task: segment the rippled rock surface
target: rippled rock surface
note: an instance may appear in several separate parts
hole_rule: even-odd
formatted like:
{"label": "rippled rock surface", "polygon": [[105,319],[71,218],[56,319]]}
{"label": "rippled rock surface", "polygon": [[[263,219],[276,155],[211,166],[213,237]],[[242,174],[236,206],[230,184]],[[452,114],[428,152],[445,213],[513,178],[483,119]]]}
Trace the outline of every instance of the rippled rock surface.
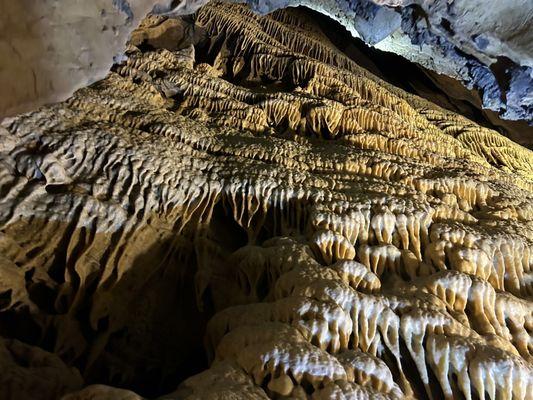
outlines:
{"label": "rippled rock surface", "polygon": [[377,79],[339,51],[306,13],[286,9],[261,18],[243,6],[213,3],[182,20],[151,16],[133,33],[124,64],[116,65],[105,80],[81,90],[68,101],[3,121],[0,130],[0,398],[12,399],[226,399],[325,399],[454,398],[527,399],[533,382],[532,353],[533,295],[533,154],[499,134]]}

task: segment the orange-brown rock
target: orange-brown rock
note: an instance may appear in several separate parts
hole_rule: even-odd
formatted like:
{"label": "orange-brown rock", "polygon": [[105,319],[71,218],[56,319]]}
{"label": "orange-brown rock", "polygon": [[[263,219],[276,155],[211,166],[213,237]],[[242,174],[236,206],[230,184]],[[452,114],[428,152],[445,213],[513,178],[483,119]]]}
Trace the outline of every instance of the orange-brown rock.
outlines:
{"label": "orange-brown rock", "polygon": [[[128,60],[101,82],[81,90],[68,101],[4,121],[0,130],[0,333],[4,342],[37,350],[25,352],[3,351],[0,365],[15,365],[20,374],[2,374],[1,398],[26,399],[38,391],[51,398],[65,395],[64,400],[153,398],[168,392],[163,399],[331,399],[452,398],[529,399],[533,380],[531,332],[533,328],[533,154],[498,134],[377,79],[335,48],[306,13],[288,9],[261,18],[243,6],[213,3],[199,10],[192,20],[152,19],[140,27],[128,49]],[[51,368],[32,368],[33,354],[47,351]],[[169,46],[167,40],[179,31],[192,33]],[[70,377],[69,384],[55,385],[59,373]]]}

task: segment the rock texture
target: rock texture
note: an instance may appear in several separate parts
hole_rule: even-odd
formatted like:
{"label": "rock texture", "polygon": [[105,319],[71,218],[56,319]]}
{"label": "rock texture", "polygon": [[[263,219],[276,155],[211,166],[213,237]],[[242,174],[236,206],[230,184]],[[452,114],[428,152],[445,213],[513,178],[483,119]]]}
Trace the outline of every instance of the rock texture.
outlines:
{"label": "rock texture", "polygon": [[[396,53],[433,71],[456,79],[479,94],[481,106],[498,114],[504,119],[525,121],[531,124],[533,120],[533,31],[529,28],[533,23],[533,3],[528,0],[497,1],[461,0],[414,1],[394,0],[324,0],[320,1],[300,0],[248,0],[255,10],[263,14],[280,8],[302,5],[318,11],[340,22],[355,36],[382,50]],[[144,15],[152,9],[159,13],[187,14],[195,11],[209,0],[185,0],[179,1],[159,0],[101,0],[93,2],[72,1],[68,2],[23,0],[18,2],[2,0],[0,4],[0,58],[4,61],[0,73],[0,82],[6,94],[0,98],[0,117],[31,109],[41,104],[64,100],[75,90],[103,78],[113,62],[122,56],[126,38]]]}
{"label": "rock texture", "polygon": [[65,100],[77,90],[105,78],[114,62],[119,62],[124,56],[125,45],[132,32],[149,12],[181,14],[191,14],[208,1],[200,0],[183,0],[178,2],[170,0],[104,0],[90,1],[24,0],[18,1],[0,0],[0,84],[3,94],[0,98],[0,118],[31,110],[41,105]]}
{"label": "rock texture", "polygon": [[501,2],[490,2],[474,0],[439,0],[433,1],[417,0],[413,1],[397,0],[324,0],[319,2],[308,0],[288,0],[272,1],[250,0],[255,9],[263,13],[289,6],[305,6],[329,16],[344,25],[353,35],[382,50],[396,53],[433,71],[457,79],[469,89],[474,89],[481,94],[483,108],[498,112],[503,119],[533,122],[533,31],[529,28],[533,23],[533,2],[526,0],[516,0]]}
{"label": "rock texture", "polygon": [[358,66],[331,44],[310,17],[294,9],[259,17],[244,6],[212,3],[190,18],[149,17],[133,35],[123,63],[116,66],[106,79],[78,92],[68,101],[3,121],[0,130],[0,334],[2,338],[0,398],[23,400],[35,398],[92,399],[235,399],[337,399],[452,398],[528,399],[532,380],[533,153],[490,130],[385,83]]}
{"label": "rock texture", "polygon": [[94,1],[74,0],[65,1],[47,0],[0,0],[0,84],[3,92],[0,98],[0,118],[33,109],[43,104],[66,100],[76,90],[104,78],[114,62],[119,60],[130,34],[157,2],[153,0],[98,0]]}

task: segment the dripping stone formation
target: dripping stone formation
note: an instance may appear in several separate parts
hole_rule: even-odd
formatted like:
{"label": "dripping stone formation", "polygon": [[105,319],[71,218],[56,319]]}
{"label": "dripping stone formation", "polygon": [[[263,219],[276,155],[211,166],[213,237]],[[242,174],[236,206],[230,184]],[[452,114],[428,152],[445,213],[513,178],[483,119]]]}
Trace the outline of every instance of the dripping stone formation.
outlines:
{"label": "dripping stone formation", "polygon": [[315,16],[300,9],[287,9],[259,17],[243,5],[211,3],[188,17],[148,16],[131,36],[123,63],[115,65],[107,78],[76,93],[70,100],[5,120],[0,127],[0,399],[128,400],[141,399],[532,399],[533,393],[533,153],[491,130],[377,79],[338,50],[314,21]]}

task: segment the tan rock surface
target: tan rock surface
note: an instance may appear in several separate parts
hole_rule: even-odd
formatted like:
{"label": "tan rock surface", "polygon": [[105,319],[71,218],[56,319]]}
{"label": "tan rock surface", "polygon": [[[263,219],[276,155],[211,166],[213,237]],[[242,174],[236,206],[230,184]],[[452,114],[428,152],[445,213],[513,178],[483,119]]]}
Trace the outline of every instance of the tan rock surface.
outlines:
{"label": "tan rock surface", "polygon": [[[326,399],[455,398],[528,399],[533,380],[531,333],[533,326],[532,280],[533,153],[490,130],[380,81],[340,53],[306,14],[288,10],[260,18],[242,6],[213,4],[201,9],[190,22],[147,21],[133,37],[152,41],[162,23],[189,32],[176,49],[156,40],[148,47],[129,45],[127,61],[94,86],[79,91],[68,101],[4,121],[0,133],[0,200],[1,296],[2,337],[15,337],[54,353],[63,364],[80,369],[86,385],[102,383],[68,395],[66,399],[138,398],[128,388],[145,397],[168,399]],[[39,388],[40,374],[25,376],[26,388]],[[19,388],[15,399],[33,398]],[[204,343],[210,366],[202,363]]]}

